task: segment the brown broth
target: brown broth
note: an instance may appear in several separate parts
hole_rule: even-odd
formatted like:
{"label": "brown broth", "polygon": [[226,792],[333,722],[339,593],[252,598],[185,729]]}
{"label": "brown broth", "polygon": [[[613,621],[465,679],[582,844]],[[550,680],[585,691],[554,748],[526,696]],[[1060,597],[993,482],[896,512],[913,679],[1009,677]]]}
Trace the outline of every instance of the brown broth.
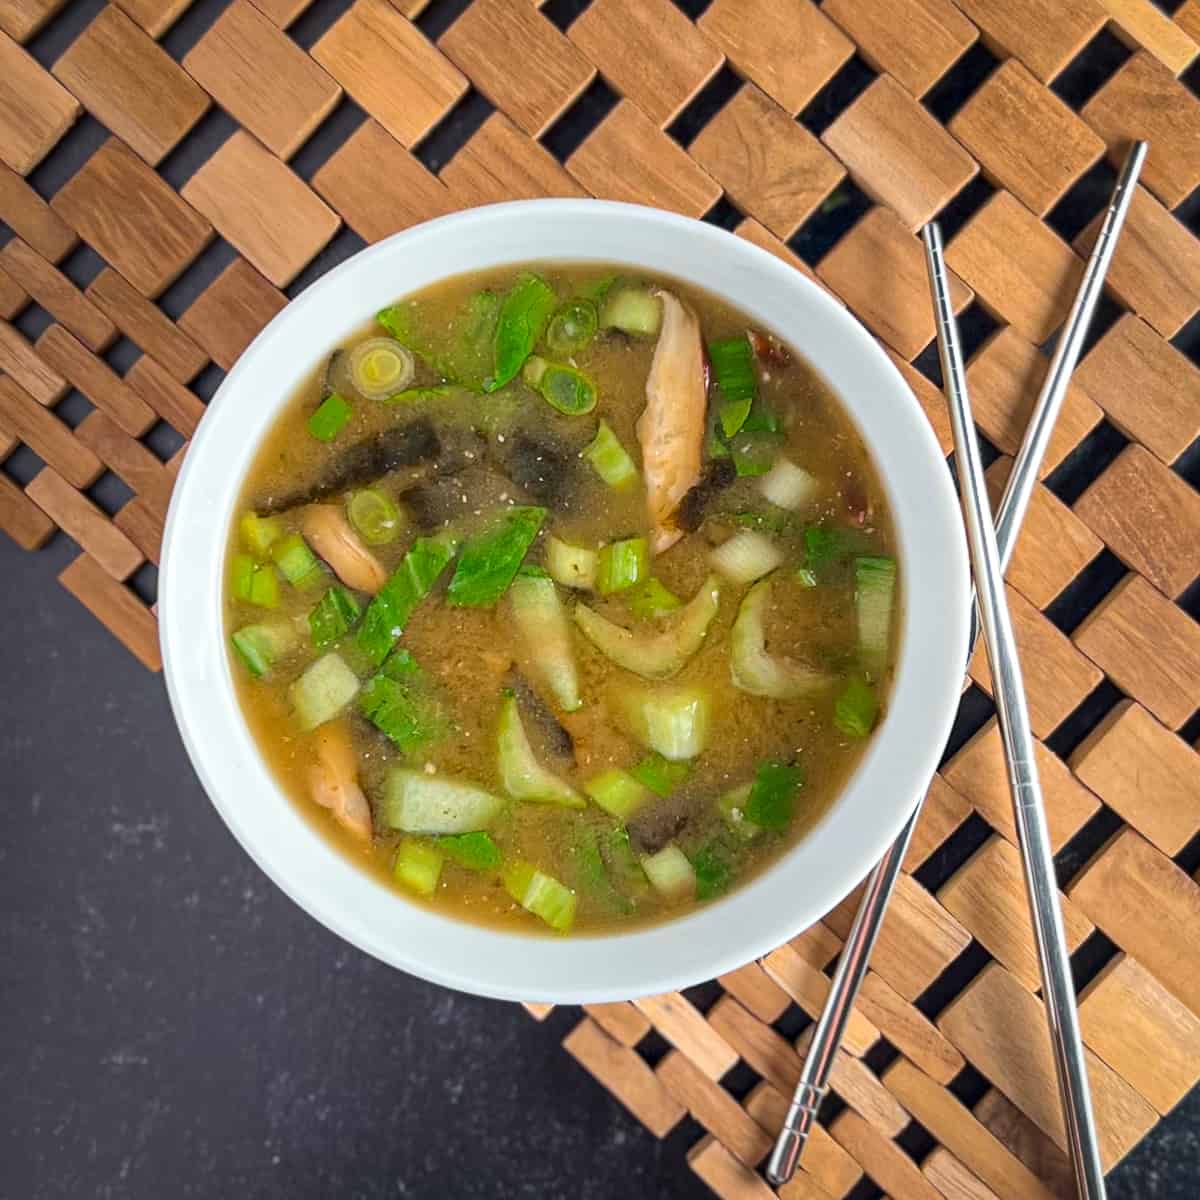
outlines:
{"label": "brown broth", "polygon": [[[689,856],[715,842],[736,859],[735,886],[754,876],[800,839],[836,798],[867,744],[837,731],[832,719],[835,691],[792,702],[750,696],[732,686],[729,668],[729,635],[744,588],[723,584],[720,610],[701,649],[673,682],[700,685],[712,695],[714,719],[707,747],[677,791],[633,824],[652,833],[685,817],[677,842]],[[505,604],[482,610],[448,607],[442,600],[453,564],[413,615],[400,640],[437,684],[454,721],[455,731],[408,765],[462,778],[499,794],[495,729],[506,673],[517,654]],[[820,495],[803,513],[805,523],[846,523],[847,498],[870,505],[863,543],[872,553],[896,553],[885,495],[860,439],[825,382],[795,353],[789,366],[771,368],[760,381],[759,395],[784,421],[784,454],[819,479]],[[589,416],[564,418],[520,382],[496,395],[430,400],[420,406],[440,427],[483,424],[494,449],[519,429],[536,429],[574,453],[591,440],[601,415],[638,462],[637,421],[656,339],[602,335],[571,361],[598,383],[599,405]],[[582,811],[513,801],[490,830],[506,857],[523,857],[576,890],[579,903],[573,932],[607,932],[664,919],[693,906],[670,904],[630,877],[623,881],[635,910],[586,885],[577,848],[586,829],[606,838],[617,822],[593,803]],[[397,834],[378,832],[370,845],[346,832],[308,797],[308,774],[314,760],[313,735],[298,733],[286,689],[316,653],[308,649],[283,661],[265,679],[254,679],[235,657],[233,668],[243,713],[269,767],[300,809],[346,856],[390,885]],[[857,631],[851,575],[845,570],[819,587],[806,587],[794,577],[803,544],[794,533],[781,538],[789,559],[774,576],[767,626],[770,650],[844,670],[852,660]],[[261,446],[245,482],[239,514],[316,476],[337,448],[416,416],[415,410],[359,399],[346,429],[328,446],[311,437],[304,426],[318,399],[324,364],[290,401]],[[610,663],[571,626],[584,706],[577,714],[557,714],[576,740],[577,767],[570,771],[544,760],[577,789],[606,766],[631,767],[647,753],[620,729],[611,712],[615,694],[646,682]],[[614,492],[585,463],[564,511],[551,512],[528,560],[541,562],[545,532],[590,547],[648,531],[643,488]],[[794,760],[804,768],[805,780],[790,829],[746,843],[728,833],[714,798],[750,780],[763,760]],[[511,900],[496,872],[473,872],[446,860],[433,898],[408,897],[467,919],[537,933],[547,928]],[[709,520],[654,562],[654,573],[685,602],[710,572],[707,555],[734,527],[711,514]],[[444,324],[452,340],[461,303],[484,286],[504,291],[518,273],[516,267],[447,280],[418,295],[429,325]],[[351,705],[344,716],[358,757],[360,782],[369,799],[377,796],[386,768],[404,761],[400,752]],[[749,323],[724,301],[675,281],[668,285],[699,314],[705,342],[742,333]],[[301,591],[282,582],[280,607],[270,612],[229,598],[226,615],[230,631],[250,622],[305,616],[324,590]],[[564,299],[594,286],[614,269],[540,264],[537,269]],[[515,488],[512,495],[479,497],[464,490],[456,524],[466,536],[488,518],[495,502],[522,502]],[[635,623],[625,598],[559,590],[568,611],[580,601],[627,627]],[[724,512],[769,509],[752,479],[738,479],[712,506]],[[390,573],[413,539],[409,533],[373,551]],[[395,497],[422,473],[418,467],[389,475],[380,486]],[[890,682],[890,667],[877,685],[882,711]],[[289,531],[298,527],[297,510],[281,517]],[[236,523],[230,535],[230,556],[239,551]],[[373,323],[358,336],[376,336],[382,331]],[[437,381],[427,367],[417,382]],[[542,748],[528,719],[531,742]]]}

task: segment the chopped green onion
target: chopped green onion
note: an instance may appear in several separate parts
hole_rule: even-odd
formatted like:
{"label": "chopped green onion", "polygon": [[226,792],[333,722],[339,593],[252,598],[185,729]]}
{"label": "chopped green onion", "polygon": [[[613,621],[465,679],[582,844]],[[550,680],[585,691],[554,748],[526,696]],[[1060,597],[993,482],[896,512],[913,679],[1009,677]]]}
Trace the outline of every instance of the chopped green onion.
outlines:
{"label": "chopped green onion", "polygon": [[596,552],[585,548],[573,546],[550,534],[546,540],[546,559],[550,577],[564,586],[579,589],[590,589],[595,585],[596,567]]}
{"label": "chopped green onion", "polygon": [[629,588],[646,577],[649,567],[649,553],[646,538],[637,537],[611,543],[601,548],[598,554],[596,579],[598,590],[603,594],[609,594]]}
{"label": "chopped green onion", "polygon": [[782,443],[781,435],[768,432],[752,432],[748,430],[749,417],[743,426],[742,430],[730,444],[730,451],[738,477],[753,477],[767,475]]}
{"label": "chopped green onion", "polygon": [[235,598],[244,601],[249,601],[251,597],[251,591],[256,565],[255,561],[249,554],[238,554],[233,556],[230,567],[231,579],[231,588]]}
{"label": "chopped green onion", "polygon": [[794,510],[809,503],[817,493],[818,481],[807,471],[781,456],[759,482],[759,489],[768,502],[780,508]]}
{"label": "chopped green onion", "polygon": [[307,427],[310,434],[319,441],[326,442],[332,441],[347,423],[352,415],[352,406],[335,391],[324,399],[315,411],[308,417]]}
{"label": "chopped green onion", "polygon": [[395,540],[401,530],[402,522],[400,509],[392,499],[377,488],[368,488],[351,494],[347,504],[347,516],[354,529],[365,542],[371,545],[383,545]]}
{"label": "chopped green onion", "polygon": [[275,568],[268,564],[255,566],[251,581],[249,598],[250,602],[260,607],[271,608],[278,607],[280,600],[279,578]]}
{"label": "chopped green onion", "polygon": [[597,305],[587,298],[575,298],[562,304],[552,317],[546,331],[546,343],[553,354],[568,356],[584,348],[595,336],[598,326]]}
{"label": "chopped green onion", "polygon": [[782,563],[784,556],[777,546],[762,534],[750,529],[741,529],[710,553],[709,560],[714,568],[733,583],[738,584],[750,583],[772,572]]}
{"label": "chopped green onion", "polygon": [[691,856],[691,861],[696,881],[695,899],[702,901],[713,899],[728,889],[733,877],[733,872],[726,853],[718,843],[710,843]]}
{"label": "chopped green onion", "polygon": [[629,334],[650,336],[658,333],[662,320],[662,303],[647,287],[628,282],[617,281],[607,290],[599,315],[599,325],[604,328],[617,328]]}
{"label": "chopped green onion", "polygon": [[383,826],[410,833],[439,834],[458,834],[486,829],[506,805],[504,800],[468,783],[407,768],[393,767],[386,772],[379,808],[379,820]]}
{"label": "chopped green onion", "polygon": [[661,798],[667,798],[680,785],[689,773],[690,768],[688,762],[670,761],[655,752],[642,760],[629,772],[634,778]]}
{"label": "chopped green onion", "polygon": [[312,642],[317,649],[324,649],[333,644],[347,633],[361,614],[361,607],[351,593],[341,586],[335,585],[330,587],[309,614],[308,618]]}
{"label": "chopped green onion", "polygon": [[357,645],[373,667],[382,663],[401,634],[417,604],[425,597],[454,554],[456,542],[445,533],[434,538],[418,538],[399,565],[370,603],[357,636]]}
{"label": "chopped green onion", "polygon": [[726,439],[733,438],[743,427],[750,413],[757,389],[752,348],[746,335],[710,342],[708,350],[714,378],[721,395],[719,413],[722,431]]}
{"label": "chopped green onion", "polygon": [[567,617],[554,583],[551,578],[519,575],[510,588],[509,601],[514,622],[523,641],[528,667],[564,711],[573,712],[581,708],[578,677]]}
{"label": "chopped green onion", "polygon": [[785,830],[792,819],[796,794],[804,782],[803,772],[798,766],[780,762],[765,762],[759,765],[744,811],[746,819],[764,829],[774,831]]}
{"label": "chopped green onion", "polygon": [[299,533],[292,533],[276,543],[271,550],[271,557],[285,578],[293,585],[299,587],[307,586],[318,581],[323,575],[319,560]]}
{"label": "chopped green onion", "polygon": [[523,861],[518,861],[511,864],[503,873],[504,885],[509,894],[519,905],[540,918],[549,926],[559,932],[567,931],[573,923],[576,909],[576,897],[574,892],[567,888],[557,880]]}
{"label": "chopped green onion", "polygon": [[359,343],[349,352],[348,367],[352,383],[358,392],[367,399],[385,400],[409,386],[415,374],[414,356],[395,339],[388,337],[373,337]]}
{"label": "chopped green onion", "polygon": [[673,902],[691,898],[696,894],[697,884],[696,874],[691,863],[683,852],[672,843],[653,855],[641,858],[642,868],[656,891],[665,898]]}
{"label": "chopped green onion", "polygon": [[855,596],[858,620],[860,659],[865,669],[875,677],[886,665],[890,636],[890,629],[896,579],[896,561],[887,556],[862,556],[855,559]]}
{"label": "chopped green onion", "polygon": [[551,407],[564,415],[573,416],[583,415],[594,410],[597,402],[597,389],[590,377],[575,368],[556,364],[545,364],[537,374],[536,389]]}
{"label": "chopped green onion", "polygon": [[420,895],[430,896],[437,887],[444,859],[443,854],[430,845],[412,838],[404,838],[397,848],[393,871],[394,877],[399,883]]}
{"label": "chopped green onion", "polygon": [[626,821],[651,798],[646,787],[631,774],[618,768],[609,768],[585,783],[584,790],[599,806],[622,822]]}
{"label": "chopped green onion", "polygon": [[277,662],[296,647],[298,639],[292,624],[285,622],[267,624],[256,624],[245,626],[233,633],[231,639],[233,647],[241,661],[254,676],[260,677],[268,673]]}
{"label": "chopped green onion", "polygon": [[252,512],[246,512],[239,522],[239,531],[242,543],[252,554],[262,558],[267,554],[272,544],[284,534],[283,522],[275,516],[261,517]]}
{"label": "chopped green onion", "polygon": [[752,789],[752,784],[745,784],[722,795],[717,802],[718,811],[731,831],[741,839],[749,841],[758,836],[763,829],[745,817],[745,808]]}
{"label": "chopped green onion", "polygon": [[806,567],[800,567],[795,573],[794,577],[800,585],[806,588],[814,588],[819,584],[815,572]]}
{"label": "chopped green onion", "polygon": [[851,737],[864,738],[871,732],[877,718],[878,705],[873,689],[862,679],[854,675],[835,702],[834,723],[839,730]]}
{"label": "chopped green onion", "polygon": [[495,604],[511,584],[524,557],[541,527],[546,515],[546,508],[530,506],[515,506],[503,509],[501,519],[489,529],[469,540],[464,548],[448,589],[447,600],[452,606],[475,607],[489,607]]}
{"label": "chopped green onion", "polygon": [[310,665],[289,688],[289,697],[302,730],[310,730],[338,716],[359,690],[359,682],[354,673],[336,652],[330,652]]}
{"label": "chopped green onion", "polygon": [[634,689],[622,697],[623,714],[630,731],[642,744],[673,761],[691,759],[702,753],[707,743],[710,721],[710,702],[707,693],[695,687],[677,686],[652,689]]}
{"label": "chopped green onion", "polygon": [[638,618],[649,619],[656,618],[681,608],[682,602],[655,577],[651,576],[630,591],[628,601],[631,609]]}
{"label": "chopped green onion", "polygon": [[581,796],[563,780],[547,770],[537,761],[524,730],[515,697],[509,694],[502,701],[497,731],[498,772],[505,791],[516,799],[540,803],[554,804],[571,808],[583,808],[587,805]]}
{"label": "chopped green onion", "polygon": [[[376,319],[393,337],[420,357],[441,376],[473,391],[480,391],[493,366],[494,354],[493,338],[502,299],[493,291],[485,290],[474,294],[448,319],[443,312],[417,301],[404,300],[377,313]],[[446,336],[447,327],[456,330],[457,336],[449,341]]]}
{"label": "chopped green onion", "polygon": [[448,835],[438,838],[437,845],[452,861],[465,868],[472,870],[494,870],[500,868],[502,857],[499,848],[488,833],[479,831],[454,835]]}
{"label": "chopped green onion", "polygon": [[494,392],[509,382],[517,375],[539,339],[554,309],[556,300],[554,291],[546,281],[531,273],[523,273],[503,300],[495,330],[493,375],[483,383],[483,391]]}
{"label": "chopped green onion", "polygon": [[637,470],[632,459],[607,423],[601,419],[595,438],[581,453],[589,461],[605,483],[614,488],[623,488],[631,484],[637,477]]}

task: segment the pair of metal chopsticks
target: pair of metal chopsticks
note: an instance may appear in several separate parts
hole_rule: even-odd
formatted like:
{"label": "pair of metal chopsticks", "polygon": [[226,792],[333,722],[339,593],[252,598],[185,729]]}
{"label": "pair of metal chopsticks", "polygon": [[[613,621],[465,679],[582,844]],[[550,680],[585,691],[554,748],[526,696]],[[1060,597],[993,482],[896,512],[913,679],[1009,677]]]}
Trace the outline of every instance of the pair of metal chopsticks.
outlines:
{"label": "pair of metal chopsticks", "polygon": [[[1080,1197],[1091,1200],[1104,1196],[1103,1174],[1096,1142],[1049,842],[1040,798],[1020,674],[1005,605],[1002,579],[1037,478],[1038,470],[1082,348],[1149,146],[1137,141],[1127,156],[1004,492],[993,535],[952,307],[949,300],[937,226],[925,231],[944,379],[955,434],[956,460],[967,511],[973,566],[980,591],[997,707],[1034,921],[1072,1159]],[[818,1023],[789,1110],[767,1165],[767,1178],[777,1186],[790,1180],[828,1087],[828,1078],[921,810],[920,798],[908,823],[869,878]],[[979,612],[973,611],[967,661],[979,635]]]}

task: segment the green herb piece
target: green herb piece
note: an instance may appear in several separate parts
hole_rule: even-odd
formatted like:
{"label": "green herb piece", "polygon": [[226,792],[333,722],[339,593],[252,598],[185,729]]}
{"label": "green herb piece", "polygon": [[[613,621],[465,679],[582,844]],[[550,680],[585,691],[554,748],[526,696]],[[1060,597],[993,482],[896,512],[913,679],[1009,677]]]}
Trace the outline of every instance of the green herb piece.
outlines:
{"label": "green herb piece", "polygon": [[369,604],[357,637],[357,646],[373,667],[381,664],[402,632],[416,606],[427,594],[454,554],[457,543],[445,533],[433,538],[418,538],[395,571]]}
{"label": "green herb piece", "polygon": [[581,453],[589,461],[605,483],[614,488],[625,488],[637,478],[637,469],[632,459],[606,422],[601,419],[595,438]]}
{"label": "green herb piece", "polygon": [[492,376],[483,383],[483,391],[490,393],[501,388],[516,376],[540,339],[557,301],[554,292],[547,282],[533,273],[523,273],[503,300],[495,330],[494,351],[494,370]]}
{"label": "green herb piece", "polygon": [[804,782],[803,772],[798,766],[779,762],[764,762],[758,767],[744,811],[745,818],[757,826],[770,831],[778,831],[786,829],[792,819],[796,794]]}
{"label": "green herb piece", "polygon": [[304,587],[316,583],[323,575],[319,560],[299,533],[292,533],[275,543],[270,550],[271,557],[288,582],[298,587]]}
{"label": "green herb piece", "polygon": [[711,843],[694,854],[690,859],[696,879],[696,899],[703,901],[713,899],[728,889],[733,877],[733,872],[726,853],[719,843]]}
{"label": "green herb piece", "polygon": [[746,433],[779,433],[781,429],[779,418],[773,410],[760,397],[756,396],[749,413],[740,430]]}
{"label": "green herb piece", "polygon": [[239,658],[250,672],[257,678],[267,674],[278,661],[295,648],[298,639],[294,629],[289,622],[248,625],[234,632],[231,637],[233,647]]}
{"label": "green herb piece", "polygon": [[283,522],[275,516],[259,517],[251,511],[243,515],[239,523],[239,532],[242,543],[252,554],[260,558],[265,556],[274,542],[284,535]]}
{"label": "green herb piece", "polygon": [[874,691],[863,679],[855,675],[847,683],[844,689],[835,701],[834,722],[839,730],[851,737],[864,738],[871,732],[877,719],[878,705]]}
{"label": "green herb piece", "polygon": [[581,350],[594,338],[598,327],[598,316],[596,304],[592,300],[584,298],[576,298],[567,301],[558,308],[551,318],[546,331],[546,344],[552,353],[562,356],[568,356]]}
{"label": "green herb piece", "polygon": [[749,418],[740,431],[730,443],[730,451],[738,477],[755,477],[767,474],[773,464],[783,440],[781,435],[767,431],[749,431]]}
{"label": "green herb piece", "polygon": [[307,426],[309,433],[317,440],[328,443],[334,439],[350,419],[353,410],[348,401],[335,392],[325,398],[308,419]]}
{"label": "green herb piece", "polygon": [[652,753],[631,769],[632,777],[661,798],[666,798],[680,785],[689,773],[689,764],[685,762],[668,760],[658,753]]}
{"label": "green herb piece", "polygon": [[[492,367],[494,334],[502,300],[497,293],[485,289],[473,295],[449,321],[437,314],[431,314],[421,302],[402,301],[379,312],[376,319],[393,336],[416,354],[441,376],[473,391],[480,391]],[[418,388],[389,397],[389,403],[397,403],[408,397],[419,399],[438,390]],[[445,334],[448,328],[456,331],[455,339],[448,341]]]}
{"label": "green herb piece", "polygon": [[639,537],[618,541],[602,547],[598,553],[596,582],[598,590],[603,594],[609,594],[626,589],[643,580],[649,571],[649,554],[647,540]]}
{"label": "green herb piece", "polygon": [[637,617],[645,619],[656,618],[681,608],[682,602],[655,577],[652,576],[634,587],[630,592],[628,598],[631,609]]}
{"label": "green herb piece", "polygon": [[422,690],[416,682],[399,677],[394,670],[389,674],[386,663],[385,668],[366,682],[359,697],[359,706],[364,716],[382,732],[407,756],[421,752],[445,732],[445,724],[434,700]]}
{"label": "green herb piece", "polygon": [[438,838],[437,845],[452,861],[465,868],[478,871],[499,869],[502,859],[501,852],[493,839],[487,832],[480,831],[454,835],[446,835]]}
{"label": "green herb piece", "polygon": [[464,548],[447,593],[448,602],[453,606],[472,607],[489,607],[495,604],[511,584],[524,557],[541,527],[546,515],[546,508],[531,506],[514,506],[502,510],[502,517],[490,529],[470,539]]}
{"label": "green herb piece", "polygon": [[444,858],[438,850],[424,842],[411,838],[404,838],[398,846],[393,868],[393,876],[399,883],[420,895],[427,896],[432,894],[437,887]]}
{"label": "green herb piece", "polygon": [[315,648],[324,649],[338,641],[349,631],[361,614],[361,607],[351,593],[341,586],[336,585],[329,588],[321,599],[311,611],[308,618],[312,642]]}
{"label": "green herb piece", "polygon": [[377,488],[366,488],[351,495],[347,503],[347,515],[351,525],[363,540],[370,545],[388,544],[398,536],[402,526],[402,516],[398,506],[391,498]]}
{"label": "green herb piece", "polygon": [[731,439],[742,429],[750,413],[757,391],[753,354],[748,338],[742,335],[709,343],[708,351],[715,381],[720,391],[719,413],[722,431],[726,439]]}

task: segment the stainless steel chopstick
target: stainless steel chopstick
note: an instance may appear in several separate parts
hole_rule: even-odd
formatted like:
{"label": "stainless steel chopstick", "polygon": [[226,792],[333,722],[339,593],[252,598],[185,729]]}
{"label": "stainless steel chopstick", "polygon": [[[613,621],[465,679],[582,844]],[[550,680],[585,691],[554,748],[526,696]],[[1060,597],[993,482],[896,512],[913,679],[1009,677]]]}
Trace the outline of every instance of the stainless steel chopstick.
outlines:
{"label": "stainless steel chopstick", "polygon": [[982,628],[993,680],[995,700],[1033,924],[1070,1155],[1080,1200],[1103,1200],[1104,1180],[1052,855],[1021,669],[1005,593],[1002,567],[972,415],[939,229],[933,222],[923,232],[937,323],[940,357],[954,436],[956,461]]}
{"label": "stainless steel chopstick", "polygon": [[[767,1165],[767,1178],[777,1186],[791,1179],[828,1087],[828,1076],[869,962],[882,922],[921,812],[922,796],[903,829],[870,876],[834,975],[829,994],[814,1032],[790,1108]],[[997,540],[1003,567],[1008,565],[1051,433],[1086,336],[1147,151],[1146,142],[1135,142],[1122,168],[1068,318],[1060,336],[1022,444],[1013,464],[997,517]],[[972,653],[979,631],[977,611],[973,608],[967,660]]]}

